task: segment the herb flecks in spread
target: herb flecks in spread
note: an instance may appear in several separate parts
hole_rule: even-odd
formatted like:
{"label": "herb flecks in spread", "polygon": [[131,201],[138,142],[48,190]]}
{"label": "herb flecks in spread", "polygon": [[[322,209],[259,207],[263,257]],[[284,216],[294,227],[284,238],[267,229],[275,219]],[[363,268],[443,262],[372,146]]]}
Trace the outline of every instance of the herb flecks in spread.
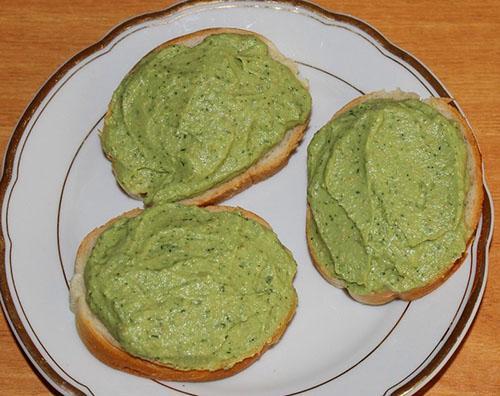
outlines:
{"label": "herb flecks in spread", "polygon": [[466,246],[467,231],[464,219],[464,206],[467,189],[467,151],[464,139],[457,123],[446,118],[429,105],[414,99],[396,101],[388,99],[371,99],[342,114],[326,125],[316,134],[308,149],[308,201],[312,214],[309,229],[310,245],[320,261],[327,264],[325,270],[334,277],[345,282],[348,289],[358,295],[386,290],[401,292],[426,284],[461,256]]}
{"label": "herb flecks in spread", "polygon": [[308,92],[289,68],[271,58],[265,43],[254,35],[219,34],[206,37],[203,42],[191,48],[179,44],[158,49],[146,56],[121,83],[113,95],[101,138],[104,151],[113,159],[116,177],[125,190],[135,195],[143,196],[145,203],[173,202],[199,194],[244,172],[284,138],[286,132],[296,126],[305,123],[310,113],[311,99]]}
{"label": "herb flecks in spread", "polygon": [[120,219],[100,235],[86,265],[84,275],[87,292],[86,299],[90,308],[124,349],[133,355],[164,363],[177,369],[213,370],[230,367],[239,361],[258,352],[285,323],[296,301],[292,282],[297,267],[290,253],[282,246],[273,232],[254,221],[249,220],[234,212],[210,212],[203,209],[172,204],[167,204],[148,209],[137,217]]}

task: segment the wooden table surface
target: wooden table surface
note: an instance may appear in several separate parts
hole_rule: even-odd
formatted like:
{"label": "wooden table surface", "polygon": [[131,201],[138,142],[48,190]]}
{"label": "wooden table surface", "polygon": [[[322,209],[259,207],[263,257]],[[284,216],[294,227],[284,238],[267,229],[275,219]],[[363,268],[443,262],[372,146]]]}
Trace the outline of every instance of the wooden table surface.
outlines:
{"label": "wooden table surface", "polygon": [[[433,70],[460,103],[473,126],[483,154],[488,182],[497,208],[500,208],[500,42],[500,12],[497,1],[406,1],[384,0],[366,2],[357,0],[341,1],[317,0],[319,4],[336,11],[354,15],[372,24],[397,45],[409,51]],[[134,0],[77,0],[73,1],[57,0],[3,0],[0,9],[0,74],[1,78],[0,101],[0,153],[4,150],[18,118],[37,90],[56,68],[77,52],[97,41],[117,23],[132,16],[164,8],[172,2],[153,0],[147,2]],[[498,333],[500,329],[500,253],[498,249],[498,232],[490,249],[489,280],[480,311],[464,343],[451,361],[427,389],[428,395],[487,395],[500,394],[500,338]],[[2,315],[0,315],[0,395],[46,395],[54,392],[35,372],[19,349]]]}

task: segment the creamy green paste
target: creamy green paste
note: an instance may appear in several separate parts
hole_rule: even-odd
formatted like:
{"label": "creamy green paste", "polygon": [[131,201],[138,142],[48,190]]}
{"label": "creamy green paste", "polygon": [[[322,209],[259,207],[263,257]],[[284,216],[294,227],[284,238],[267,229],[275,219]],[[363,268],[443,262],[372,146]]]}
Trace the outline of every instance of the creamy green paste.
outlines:
{"label": "creamy green paste", "polygon": [[420,286],[437,276],[452,262],[461,256],[466,247],[467,229],[464,219],[464,204],[468,186],[466,168],[467,156],[466,145],[457,123],[446,118],[430,106],[415,99],[397,101],[386,99],[374,99],[359,105],[326,124],[314,137],[308,148],[308,202],[313,215],[308,227],[308,233],[313,250],[329,274],[344,281],[348,289],[357,294],[365,294],[386,290],[401,292]]}
{"label": "creamy green paste", "polygon": [[265,44],[253,35],[219,34],[208,37],[193,49],[179,44],[157,49],[143,58],[121,83],[112,97],[101,138],[103,149],[113,160],[114,172],[121,186],[131,194],[141,196],[148,205],[159,202],[173,202],[199,194],[244,172],[281,140],[289,129],[306,122],[310,114],[311,98],[307,90],[288,67],[272,59]]}
{"label": "creamy green paste", "polygon": [[297,299],[292,283],[296,270],[296,263],[271,230],[234,212],[210,212],[204,209],[173,204],[163,204],[146,210],[136,217],[120,219],[100,235],[85,267],[86,300],[90,308],[124,349],[134,355],[150,360],[161,362],[181,370],[229,368],[239,361],[258,352],[285,322]]}

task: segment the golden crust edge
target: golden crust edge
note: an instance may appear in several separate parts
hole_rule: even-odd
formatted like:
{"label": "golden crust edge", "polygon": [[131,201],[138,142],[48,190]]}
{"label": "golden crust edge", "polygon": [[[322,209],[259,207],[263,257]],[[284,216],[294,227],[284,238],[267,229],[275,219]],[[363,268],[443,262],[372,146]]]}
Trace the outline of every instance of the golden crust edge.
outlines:
{"label": "golden crust edge", "polygon": [[[305,123],[298,125],[287,132],[282,140],[254,164],[244,172],[227,181],[217,185],[198,195],[180,201],[182,204],[204,206],[216,203],[229,198],[252,185],[273,175],[283,168],[303,138],[310,120],[310,113]],[[209,28],[190,33],[170,40],[156,47],[142,58],[159,49],[178,44],[193,46],[197,45],[207,37],[214,34],[231,33],[257,36],[268,46],[271,57],[289,68],[299,80],[305,88],[309,88],[306,80],[300,77],[297,66],[294,62],[284,56],[270,40],[260,34],[246,30],[234,28]],[[115,167],[115,161],[113,157],[105,153],[106,157],[111,161],[113,173],[118,184],[125,193],[138,200],[143,200],[143,193],[128,191],[120,182],[116,176]],[[104,123],[112,113],[108,105],[108,110],[105,116]],[[133,74],[137,64],[126,74]]]}
{"label": "golden crust edge", "polygon": [[[342,280],[330,275],[315,253],[310,240],[312,213],[308,203],[306,215],[306,236],[308,249],[314,266],[327,281],[336,287],[345,289],[350,296],[357,301],[369,305],[382,305],[396,299],[411,301],[423,297],[436,289],[448,279],[460,266],[467,256],[467,252],[472,242],[481,214],[484,197],[484,192],[482,184],[482,157],[475,137],[471,128],[465,119],[455,108],[450,105],[452,98],[430,98],[422,101],[434,107],[447,118],[458,122],[467,146],[468,154],[467,161],[470,180],[470,187],[466,202],[465,221],[469,228],[466,246],[462,256],[448,266],[430,282],[422,286],[400,293],[387,290],[369,294],[356,294],[348,290]],[[357,98],[348,103],[335,113],[330,121],[354,107],[368,100],[378,98],[401,99],[411,98],[421,100],[417,94],[397,90],[389,92],[381,91],[374,92]]]}
{"label": "golden crust edge", "polygon": [[[243,370],[258,360],[263,353],[279,341],[286,330],[295,313],[297,304],[297,294],[294,287],[294,299],[290,310],[282,323],[277,329],[273,336],[252,355],[245,357],[229,369],[205,370],[178,370],[163,364],[150,361],[134,356],[124,351],[96,316],[90,311],[85,298],[86,293],[83,275],[86,262],[100,234],[118,220],[124,217],[134,217],[141,213],[143,209],[133,209],[114,218],[89,233],[82,241],[78,250],[75,265],[75,273],[71,281],[70,292],[70,306],[75,315],[76,326],[79,336],[89,351],[102,362],[109,366],[136,375],[161,380],[196,382],[217,380],[231,376]],[[243,217],[254,220],[267,228],[271,229],[270,225],[263,219],[254,213],[238,207],[220,206],[208,206],[203,209],[215,212],[226,211],[239,212]]]}

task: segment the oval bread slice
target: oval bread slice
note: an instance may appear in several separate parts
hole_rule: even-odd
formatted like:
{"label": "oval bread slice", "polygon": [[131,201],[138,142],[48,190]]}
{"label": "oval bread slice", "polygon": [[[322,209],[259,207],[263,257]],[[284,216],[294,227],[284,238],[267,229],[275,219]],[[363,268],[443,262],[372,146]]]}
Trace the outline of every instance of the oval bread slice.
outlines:
{"label": "oval bread slice", "polygon": [[[103,232],[119,219],[125,217],[135,217],[141,213],[142,209],[134,209],[112,219],[105,224],[91,231],[82,241],[77,253],[75,265],[75,272],[71,282],[70,292],[71,308],[75,315],[77,330],[81,339],[92,354],[104,363],[114,368],[137,375],[161,380],[198,382],[215,380],[231,376],[241,371],[256,361],[268,349],[280,339],[295,313],[297,302],[297,296],[294,292],[291,308],[284,321],[274,334],[256,354],[244,358],[229,369],[219,369],[214,371],[204,370],[179,370],[160,363],[147,360],[134,356],[125,351],[109,332],[104,325],[91,311],[86,301],[86,290],[83,276],[86,263],[99,236]],[[224,206],[209,206],[204,209],[214,212],[227,211],[236,211],[246,218],[251,219],[270,229],[270,225],[264,220],[255,214],[240,208]]]}
{"label": "oval bread slice", "polygon": [[[252,185],[273,175],[286,165],[290,156],[298,146],[304,136],[310,117],[310,113],[305,123],[296,126],[288,131],[281,141],[244,172],[195,196],[180,201],[181,203],[202,206],[212,204],[228,198]],[[174,45],[181,45],[193,47],[200,43],[207,37],[215,34],[230,33],[256,36],[268,46],[271,57],[289,68],[305,88],[309,88],[307,82],[299,76],[297,65],[291,60],[282,55],[273,43],[263,36],[253,32],[234,28],[211,28],[191,33],[165,42],[152,51]],[[123,190],[136,199],[142,199],[143,193],[131,193],[121,186]],[[109,155],[106,155],[114,167],[114,158]],[[109,107],[106,118],[111,114]],[[129,73],[134,73],[134,67]]]}
{"label": "oval bread slice", "polygon": [[[371,305],[381,305],[396,299],[400,299],[408,301],[420,298],[434,290],[447,280],[459,267],[466,257],[466,252],[473,238],[481,213],[483,197],[481,157],[477,142],[469,125],[462,115],[451,105],[452,99],[448,98],[429,98],[424,101],[449,119],[457,121],[467,144],[467,170],[470,184],[465,206],[465,220],[467,227],[467,246],[461,257],[447,266],[441,273],[425,285],[400,293],[387,290],[369,294],[357,294],[347,291],[356,301]],[[385,98],[398,100],[409,99],[420,99],[417,94],[403,92],[398,90],[390,92],[380,91],[359,97],[348,103],[335,114],[330,121],[360,104],[371,99]],[[344,281],[333,276],[326,270],[326,264],[320,261],[310,241],[312,222],[312,212],[308,204],[306,219],[306,230],[308,247],[313,263],[322,276],[333,285],[340,288],[346,288]]]}

